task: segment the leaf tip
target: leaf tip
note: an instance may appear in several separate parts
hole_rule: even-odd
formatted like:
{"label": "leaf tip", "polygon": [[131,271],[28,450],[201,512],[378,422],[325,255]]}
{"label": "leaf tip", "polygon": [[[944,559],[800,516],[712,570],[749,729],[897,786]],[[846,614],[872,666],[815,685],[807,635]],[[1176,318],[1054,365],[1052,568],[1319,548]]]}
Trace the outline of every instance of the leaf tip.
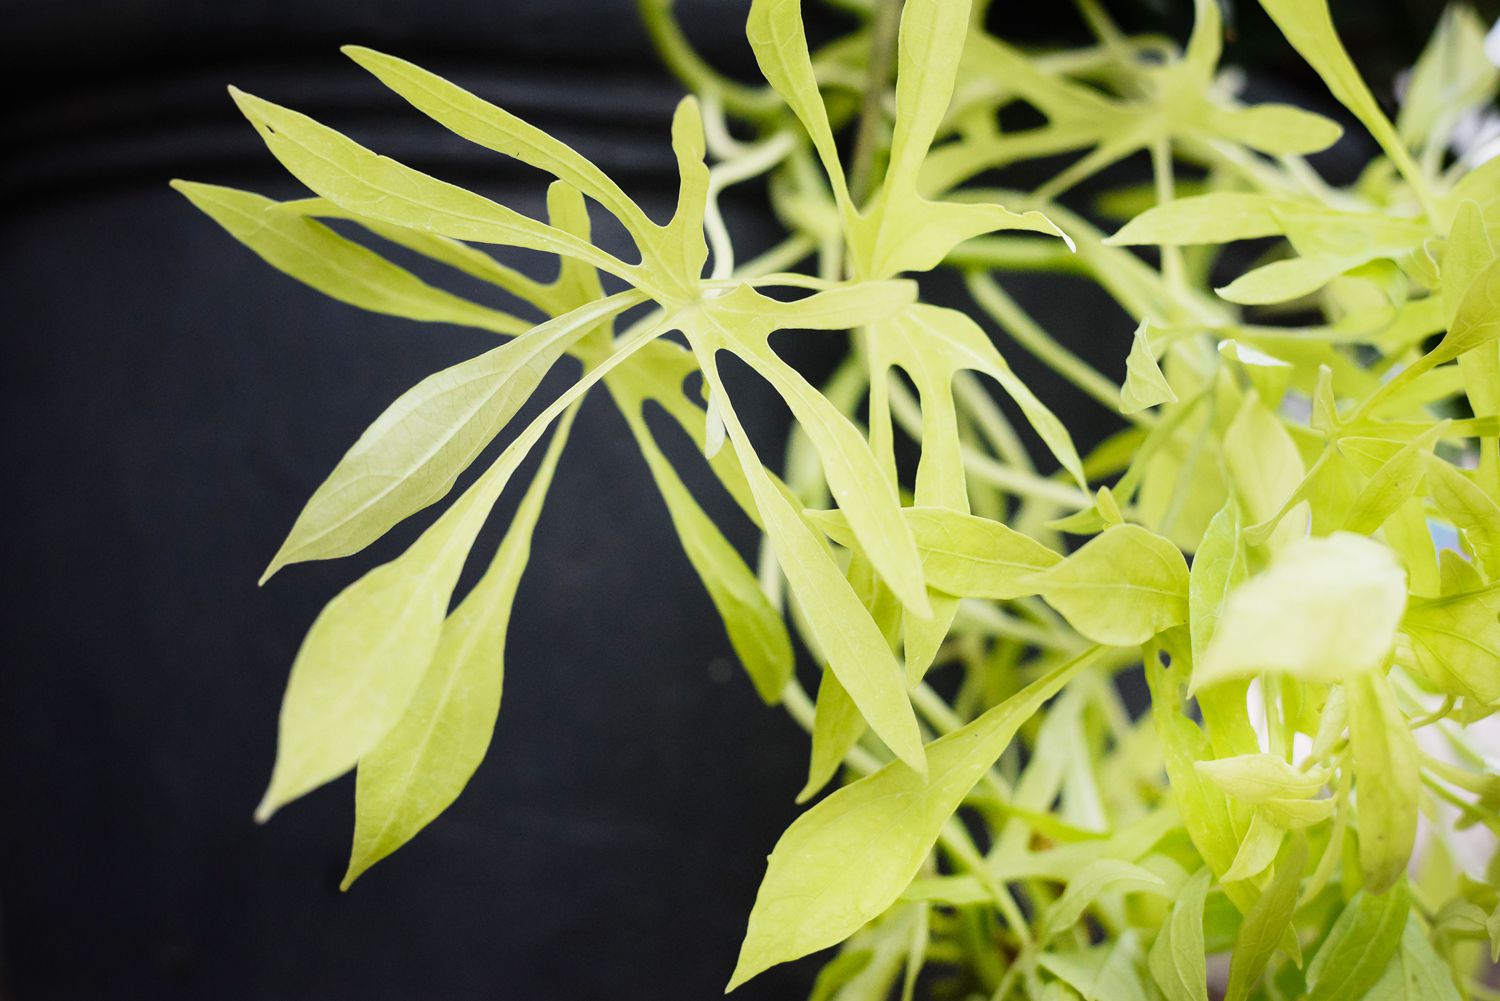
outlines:
{"label": "leaf tip", "polygon": [[273,802],[270,789],[255,809],[253,817],[256,824],[263,825],[275,814],[280,804]]}

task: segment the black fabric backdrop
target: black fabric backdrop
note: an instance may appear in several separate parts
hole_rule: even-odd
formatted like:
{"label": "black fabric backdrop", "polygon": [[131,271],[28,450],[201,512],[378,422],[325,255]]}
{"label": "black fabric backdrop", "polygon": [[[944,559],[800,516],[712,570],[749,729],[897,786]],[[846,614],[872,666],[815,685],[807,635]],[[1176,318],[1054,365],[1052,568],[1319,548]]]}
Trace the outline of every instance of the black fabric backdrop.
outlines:
{"label": "black fabric backdrop", "polygon": [[[334,50],[343,41],[389,47],[449,75],[577,145],[656,211],[671,203],[667,119],[680,88],[658,69],[627,0],[261,2],[0,0],[0,63],[18,72],[0,116],[0,340],[5,653],[0,671],[0,988],[17,1001],[65,999],[669,999],[716,996],[728,975],[767,850],[789,820],[805,764],[805,739],[780,711],[763,709],[737,667],[620,420],[601,397],[585,407],[543,517],[511,630],[502,721],[487,760],[460,801],[411,845],[338,894],[352,817],[352,781],[335,782],[259,828],[249,818],[272,763],[277,706],[295,647],[320,605],[364,569],[399,552],[426,516],[354,559],[291,569],[258,592],[253,581],[310,492],[382,406],[421,376],[489,346],[486,334],[366,316],[275,274],[165,187],[173,175],[290,195],[293,190],[223,93],[228,82],[306,110],[386,152],[538,215],[543,183],[410,114]],[[1123,355],[1122,318],[1097,296],[1033,281],[1013,286],[1067,340],[1113,371]],[[682,0],[692,34],[715,60],[746,74],[741,1]],[[1436,7],[1366,4],[1369,51],[1393,64],[1409,57]],[[1020,356],[1013,360],[1089,439],[1111,426]],[[802,996],[815,965],[777,968],[743,990],[745,999]],[[770,455],[786,418],[765,391],[747,383],[744,409]],[[751,187],[728,210],[749,251],[776,238]],[[1044,39],[1071,14],[1000,11],[1005,27]],[[808,337],[794,342],[792,359],[813,374],[828,370],[838,344]],[[1245,19],[1245,52],[1272,52],[1263,23]],[[730,519],[738,543],[753,542],[747,525]],[[1183,4],[1174,0],[1163,15],[1180,25]]]}

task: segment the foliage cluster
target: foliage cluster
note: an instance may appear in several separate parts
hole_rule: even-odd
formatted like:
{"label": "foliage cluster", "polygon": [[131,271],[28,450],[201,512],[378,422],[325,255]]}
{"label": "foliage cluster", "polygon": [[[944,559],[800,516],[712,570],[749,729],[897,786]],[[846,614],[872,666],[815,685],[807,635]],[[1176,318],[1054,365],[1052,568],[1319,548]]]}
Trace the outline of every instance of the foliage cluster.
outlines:
{"label": "foliage cluster", "polygon": [[[499,710],[505,630],[549,483],[584,395],[602,388],[638,445],[682,544],[758,693],[802,721],[812,736],[805,801],[838,784],[788,828],[771,855],[730,988],[771,966],[837,945],[814,996],[1128,1001],[1444,999],[1494,994],[1482,983],[1500,932],[1493,833],[1500,829],[1500,781],[1483,734],[1500,692],[1500,158],[1478,164],[1454,143],[1494,101],[1498,76],[1473,13],[1454,7],[1406,82],[1399,115],[1389,119],[1336,35],[1325,0],[1261,0],[1261,6],[1379,151],[1349,186],[1331,184],[1304,159],[1339,140],[1341,126],[1305,109],[1242,100],[1237,73],[1220,68],[1223,28],[1217,0],[1198,0],[1187,44],[1121,33],[1095,0],[1077,4],[1097,41],[1079,50],[1028,53],[986,32],[983,0],[842,0],[859,26],[810,52],[798,0],[753,0],[746,32],[768,87],[724,79],[696,55],[671,19],[670,0],[642,0],[642,12],[668,61],[694,90],[672,120],[681,191],[670,220],[656,222],[590,160],[511,114],[412,64],[362,48],[347,54],[418,110],[462,137],[552,175],[546,223],[381,156],[299,113],[238,91],[234,98],[273,154],[314,196],[280,203],[243,191],[179,181],[181,193],[268,263],[330,296],[374,312],[493,331],[498,346],[419,382],[373,422],[310,500],[269,568],[353,554],[471,478],[404,554],[350,584],[313,623],[292,670],[261,816],[357,767],[356,831],[346,884],[415,835],[457,797],[485,753]],[[1051,272],[1060,291],[1092,281],[1131,318],[1097,336],[1126,359],[1123,387],[1059,344],[1009,297],[997,274]],[[1122,419],[1122,429],[1084,456],[1053,412],[1015,373],[975,317],[984,317]],[[658,444],[659,416],[681,429],[766,543],[757,566],[735,551]],[[719,368],[726,353],[771,385],[796,421],[784,465],[758,455]],[[717,205],[724,188],[763,175],[785,242],[741,263]],[[478,584],[454,604],[458,577],[498,496],[551,431],[519,510]],[[822,389],[782,360],[777,340],[850,332],[848,357]],[[381,256],[388,244],[499,287],[506,307],[459,298]],[[555,366],[581,374],[491,460],[478,461]],[[941,267],[962,273],[975,315],[922,302],[913,276]],[[484,245],[540,251],[560,260],[551,282],[501,264]],[[590,201],[628,233],[637,253],[625,260],[590,239]],[[1052,171],[1035,191],[995,188],[995,170],[1038,160]],[[1132,719],[1113,681],[1143,666],[1152,706]],[[1151,184],[1111,188],[1105,168],[1134,156],[1150,163]],[[794,676],[794,634],[822,673],[813,699]]]}

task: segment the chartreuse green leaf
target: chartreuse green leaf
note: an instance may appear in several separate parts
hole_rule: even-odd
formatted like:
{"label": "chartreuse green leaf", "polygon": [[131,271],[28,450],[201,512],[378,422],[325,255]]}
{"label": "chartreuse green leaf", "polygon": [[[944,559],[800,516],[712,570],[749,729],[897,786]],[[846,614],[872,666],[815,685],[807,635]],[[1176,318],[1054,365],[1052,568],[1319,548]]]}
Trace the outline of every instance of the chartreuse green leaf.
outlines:
{"label": "chartreuse green leaf", "polygon": [[[999,599],[1012,599],[1037,593],[1032,579],[1036,572],[1060,563],[1062,556],[1028,536],[995,521],[941,508],[911,507],[902,510],[921,557],[923,573],[929,586],[954,596]],[[856,544],[845,517],[839,512],[808,512],[815,524],[841,545],[850,546]]]}
{"label": "chartreuse green leaf", "polygon": [[626,292],[584,306],[538,326],[503,345],[424,379],[396,400],[360,437],[308,502],[261,580],[289,563],[338,557],[360,551],[402,520],[447,495],[456,480],[509,421],[564,352],[596,328],[644,299],[640,293]]}
{"label": "chartreuse green leaf", "polygon": [[1107,893],[1127,893],[1150,892],[1159,896],[1167,894],[1166,883],[1158,876],[1140,866],[1116,859],[1100,859],[1087,865],[1072,878],[1061,896],[1052,903],[1042,921],[1039,934],[1042,939],[1049,939],[1073,927],[1097,898]]}
{"label": "chartreuse green leaf", "polygon": [[1136,525],[1117,525],[1106,530],[1061,562],[1031,577],[1032,586],[1084,636],[1098,643],[1120,646],[1140,645],[1166,629],[1188,621],[1188,567],[1180,551],[1167,540]]}
{"label": "chartreuse green leaf", "polygon": [[1149,997],[1142,982],[1140,968],[1142,951],[1139,939],[1134,930],[1128,930],[1115,939],[1095,947],[1075,952],[1045,952],[1037,960],[1042,967],[1060,978],[1073,988],[1084,1001],[1148,1001]]}
{"label": "chartreuse green leaf", "polygon": [[1408,637],[1422,673],[1441,691],[1471,699],[1484,707],[1500,701],[1500,672],[1494,668],[1500,661],[1500,592],[1484,589],[1429,599],[1413,599],[1402,624],[1402,629]]}
{"label": "chartreuse green leaf", "polygon": [[1417,915],[1409,915],[1401,938],[1399,950],[1392,957],[1380,979],[1364,997],[1369,1001],[1462,1001],[1451,970],[1435,951]]}
{"label": "chartreuse green leaf", "polygon": [[1193,689],[1264,672],[1285,673],[1303,681],[1332,682],[1381,668],[1390,652],[1407,602],[1405,574],[1390,549],[1367,537],[1340,532],[1327,537],[1305,539],[1287,546],[1265,571],[1249,579],[1231,594],[1203,659],[1195,666]]}
{"label": "chartreuse green leaf", "polygon": [[698,347],[704,378],[712,393],[720,394],[721,412],[729,438],[745,472],[771,548],[805,614],[812,637],[842,685],[871,728],[901,760],[917,772],[925,769],[921,739],[900,668],[883,636],[836,563],[788,497],[764,469],[736,415],[714,359],[714,346]]}
{"label": "chartreuse green leaf", "polygon": [[1055,668],[1027,688],[926,748],[928,772],[925,778],[896,762],[834,793],[797,819],[785,832],[770,856],[729,990],[768,968],[839,942],[894,903],[919,870],[942,829],[967,794],[1003,752],[1020,726],[1098,654],[1091,650]]}
{"label": "chartreuse green leaf", "polygon": [[1174,903],[1170,914],[1149,951],[1148,962],[1151,975],[1167,1001],[1208,1001],[1203,917],[1207,895],[1213,874],[1206,868],[1200,870],[1185,884]]}
{"label": "chartreuse green leaf", "polygon": [[869,206],[846,222],[851,259],[856,275],[883,278],[907,271],[926,271],[936,266],[956,246],[969,238],[997,230],[1026,230],[1061,237],[1065,235],[1040,211],[1014,212],[992,203],[931,201],[918,194],[918,173],[950,103],[970,21],[970,0],[908,0],[902,7],[896,85],[896,116],[887,172],[881,187]]}
{"label": "chartreuse green leaf", "polygon": [[1463,535],[1480,566],[1492,577],[1500,576],[1500,505],[1464,473],[1447,462],[1429,454],[1426,465],[1430,495],[1435,506]]}
{"label": "chartreuse green leaf", "polygon": [[480,581],[447,618],[431,662],[398,724],[358,762],[354,845],[341,888],[346,890],[362,873],[406,843],[456,799],[484,757],[491,740],[501,699],[506,637],[514,597],[530,555],[531,539],[577,407],[566,412],[493,560]]}
{"label": "chartreuse green leaf", "polygon": [[864,718],[830,668],[824,667],[818,691],[812,735],[808,779],[796,798],[797,803],[805,802],[819,792],[835,775],[849,751],[853,748],[867,728]]}
{"label": "chartreuse green leaf", "polygon": [[374,569],[344,590],[323,609],[304,640],[293,665],[281,711],[277,757],[269,787],[255,815],[263,821],[288,802],[348,771],[399,722],[436,652],[453,589],[473,541],[512,474],[563,411],[664,328],[647,329],[587,373],[527,426],[492,465],[399,558]]}
{"label": "chartreuse green leaf", "polygon": [[845,415],[772,350],[767,339],[774,328],[841,328],[892,312],[909,303],[914,290],[908,282],[886,282],[828,291],[793,303],[775,303],[744,285],[701,306],[702,328],[688,335],[698,344],[726,349],[740,357],[777,390],[817,452],[832,496],[846,516],[867,557],[904,605],[922,616],[931,613],[914,543],[900,512],[899,499],[893,484],[885,477],[864,436]]}
{"label": "chartreuse green leaf", "polygon": [[1247,576],[1245,549],[1242,541],[1235,502],[1231,498],[1211,520],[1200,545],[1193,556],[1189,580],[1189,622],[1191,637],[1191,647],[1195,661],[1205,655],[1227,598]]}
{"label": "chartreuse green leaf", "polygon": [[1412,901],[1404,881],[1380,893],[1365,891],[1356,894],[1345,907],[1307,968],[1308,1001],[1360,1001],[1380,980],[1393,956],[1398,954]]}
{"label": "chartreuse green leaf", "polygon": [[872,336],[898,339],[921,347],[915,359],[928,366],[940,366],[949,371],[972,370],[995,380],[1019,407],[1028,422],[1061,465],[1082,488],[1087,484],[1076,448],[1066,427],[1014,372],[979,325],[967,315],[954,310],[918,303],[872,324]]}
{"label": "chartreuse green leaf", "polygon": [[1420,783],[1418,750],[1404,714],[1400,711],[1388,681],[1382,673],[1370,672],[1351,677],[1345,684],[1357,801],[1359,853],[1366,889],[1378,895],[1392,887],[1404,875],[1416,837]]}
{"label": "chartreuse green leaf", "polygon": [[1320,76],[1334,96],[1362,122],[1411,183],[1420,183],[1421,174],[1390,121],[1386,117],[1355,67],[1334,28],[1327,0],[1260,0],[1263,6],[1295,49]]}
{"label": "chartreuse green leaf", "polygon": [[260,133],[270,150],[290,172],[315,192],[345,210],[383,222],[462,240],[524,248],[577,259],[642,287],[651,284],[638,267],[628,265],[580,237],[529,218],[474,193],[422,173],[373,152],[304,115],[234,89],[235,102]]}
{"label": "chartreuse green leaf", "polygon": [[365,247],[343,237],[315,220],[290,212],[278,211],[278,203],[259,195],[226,187],[176,180],[172,186],[270,265],[332,298],[371,311],[418,321],[456,323],[506,334],[520,334],[531,324],[499,311],[483,307],[435,287]]}
{"label": "chartreuse green leaf", "polygon": [[1264,971],[1292,923],[1307,857],[1306,841],[1299,835],[1287,839],[1275,863],[1274,874],[1246,913],[1236,938],[1229,969],[1226,1001],[1244,1001],[1258,985]]}
{"label": "chartreuse green leaf", "polygon": [[1306,534],[1308,520],[1306,510],[1300,504],[1283,516],[1282,509],[1303,482],[1306,470],[1297,446],[1279,419],[1252,393],[1240,408],[1224,434],[1224,463],[1245,524],[1258,525],[1280,515],[1280,520],[1266,544],[1274,551]]}
{"label": "chartreuse green leaf", "polygon": [[1133,414],[1163,403],[1176,403],[1178,398],[1158,365],[1150,341],[1149,333],[1151,325],[1143,320],[1136,330],[1131,348],[1126,360],[1127,376],[1121,391],[1121,413]]}

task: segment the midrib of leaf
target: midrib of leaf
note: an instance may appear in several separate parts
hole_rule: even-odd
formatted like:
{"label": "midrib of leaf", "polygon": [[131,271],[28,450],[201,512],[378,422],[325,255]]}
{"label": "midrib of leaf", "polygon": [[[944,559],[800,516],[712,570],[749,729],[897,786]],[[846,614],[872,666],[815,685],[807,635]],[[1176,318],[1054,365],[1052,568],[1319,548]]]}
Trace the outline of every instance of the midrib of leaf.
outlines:
{"label": "midrib of leaf", "polygon": [[[435,456],[464,429],[470,419],[482,411],[499,396],[512,388],[511,381],[558,341],[646,300],[643,293],[626,291],[580,308],[577,312],[582,314],[573,325],[560,325],[548,339],[539,339],[528,345],[528,351],[517,353],[523,360],[510,367],[508,377],[497,377],[493,370],[451,387],[442,395],[447,396],[461,387],[488,380],[495,380],[494,390],[477,398],[475,403],[462,412],[461,418],[450,425],[446,433],[436,438],[409,466],[417,469]],[[262,583],[299,552],[304,551],[312,544],[336,533],[376,506],[407,480],[407,474],[378,477],[366,471],[345,486],[375,478],[387,479],[388,485],[321,531],[300,542],[293,552],[279,551],[262,577]],[[526,343],[524,334],[510,344]],[[510,346],[506,345],[491,351],[501,351]],[[482,443],[476,454],[484,448]]]}

